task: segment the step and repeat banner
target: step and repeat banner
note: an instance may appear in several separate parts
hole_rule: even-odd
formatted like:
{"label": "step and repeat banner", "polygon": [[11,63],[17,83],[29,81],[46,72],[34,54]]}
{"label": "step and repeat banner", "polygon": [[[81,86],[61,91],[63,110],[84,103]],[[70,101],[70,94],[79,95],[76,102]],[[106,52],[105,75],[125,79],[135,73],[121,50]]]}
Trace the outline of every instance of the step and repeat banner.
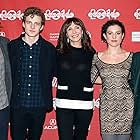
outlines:
{"label": "step and repeat banner", "polygon": [[[129,51],[134,51],[132,52],[140,51],[140,0],[119,0],[115,1],[111,0],[70,0],[15,0],[0,0],[0,36],[5,36],[11,39],[15,39],[21,34],[22,30],[22,23],[21,21],[24,9],[30,6],[37,6],[45,11],[46,22],[44,30],[42,33],[42,36],[55,45],[56,45],[60,30],[61,26],[66,19],[75,16],[80,18],[84,22],[87,29],[91,37],[93,47],[98,51],[104,50],[106,46],[101,40],[100,34],[103,23],[110,19],[117,19],[121,20],[124,24],[126,29],[126,34],[125,39],[122,46]],[[100,134],[99,111],[99,93],[101,87],[96,85],[94,93],[94,115],[91,123],[89,127],[89,131],[88,140],[101,140]],[[54,111],[48,114],[47,114],[42,137],[41,140],[58,140],[57,128],[55,116],[55,104],[54,105]],[[55,78],[52,83],[53,85],[53,90],[54,102],[55,102],[56,88],[57,82]],[[11,140],[10,135],[9,133],[9,140]]]}

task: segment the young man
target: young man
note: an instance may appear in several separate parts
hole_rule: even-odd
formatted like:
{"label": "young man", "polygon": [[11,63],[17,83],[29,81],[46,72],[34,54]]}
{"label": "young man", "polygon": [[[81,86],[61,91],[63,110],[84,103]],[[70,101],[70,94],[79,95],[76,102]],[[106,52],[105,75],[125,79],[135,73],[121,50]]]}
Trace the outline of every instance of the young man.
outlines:
{"label": "young man", "polygon": [[46,112],[50,112],[53,108],[52,89],[52,79],[54,75],[55,71],[55,65],[56,67],[55,60],[56,56],[55,52],[55,48],[52,44],[41,37],[40,32],[43,30],[45,22],[45,17],[43,12],[39,8],[35,7],[28,7],[24,12],[23,21],[22,25],[25,33],[18,38],[10,42],[8,47],[9,49],[10,63],[11,61],[12,78],[13,84],[11,102],[11,115],[10,119],[11,127],[11,136],[13,140],[40,140],[41,135],[43,130],[43,126],[45,119]]}
{"label": "young man", "polygon": [[9,103],[12,89],[11,72],[10,66],[8,53],[7,48],[7,44],[9,41],[8,39],[0,36],[0,140],[7,140],[8,138],[8,132],[9,116]]}
{"label": "young man", "polygon": [[134,94],[134,113],[133,117],[132,132],[132,139],[135,140],[140,140],[140,52],[138,52],[134,54],[133,57],[131,69],[131,78],[130,85]]}

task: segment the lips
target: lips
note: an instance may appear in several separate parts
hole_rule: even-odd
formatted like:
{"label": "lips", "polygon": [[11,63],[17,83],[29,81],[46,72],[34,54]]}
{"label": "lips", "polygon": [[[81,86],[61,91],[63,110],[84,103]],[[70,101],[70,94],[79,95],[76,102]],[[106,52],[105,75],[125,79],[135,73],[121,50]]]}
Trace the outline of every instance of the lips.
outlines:
{"label": "lips", "polygon": [[34,33],[36,31],[30,30],[30,32]]}
{"label": "lips", "polygon": [[117,40],[110,40],[113,42],[117,42]]}
{"label": "lips", "polygon": [[80,35],[74,35],[71,37],[75,38],[79,36]]}

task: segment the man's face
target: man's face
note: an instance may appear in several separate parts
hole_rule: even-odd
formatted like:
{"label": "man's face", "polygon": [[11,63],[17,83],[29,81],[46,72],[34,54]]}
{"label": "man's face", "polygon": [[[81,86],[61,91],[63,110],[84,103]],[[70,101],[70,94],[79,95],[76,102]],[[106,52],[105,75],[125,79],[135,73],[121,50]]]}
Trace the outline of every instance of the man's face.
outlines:
{"label": "man's face", "polygon": [[25,33],[26,34],[30,37],[34,37],[39,36],[40,32],[43,28],[44,27],[41,23],[42,19],[40,16],[34,15],[29,15],[28,17],[27,15],[25,22],[23,22],[23,26]]}

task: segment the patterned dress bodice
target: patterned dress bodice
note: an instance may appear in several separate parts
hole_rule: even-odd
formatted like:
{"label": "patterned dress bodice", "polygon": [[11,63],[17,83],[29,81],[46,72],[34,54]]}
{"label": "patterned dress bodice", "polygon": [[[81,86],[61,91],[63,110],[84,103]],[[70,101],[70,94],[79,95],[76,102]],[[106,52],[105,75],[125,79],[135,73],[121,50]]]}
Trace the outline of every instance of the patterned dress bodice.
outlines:
{"label": "patterned dress bodice", "polygon": [[132,54],[131,52],[127,59],[119,63],[115,64],[110,64],[106,63],[99,59],[98,55],[96,54],[92,62],[91,77],[92,82],[94,83],[98,75],[99,77],[100,75],[102,82],[102,87],[100,95],[100,112],[101,130],[102,134],[129,134],[131,133],[131,129],[133,113],[133,108],[134,104],[133,99],[133,95],[128,83],[128,82],[130,75],[130,68],[132,60]]}

